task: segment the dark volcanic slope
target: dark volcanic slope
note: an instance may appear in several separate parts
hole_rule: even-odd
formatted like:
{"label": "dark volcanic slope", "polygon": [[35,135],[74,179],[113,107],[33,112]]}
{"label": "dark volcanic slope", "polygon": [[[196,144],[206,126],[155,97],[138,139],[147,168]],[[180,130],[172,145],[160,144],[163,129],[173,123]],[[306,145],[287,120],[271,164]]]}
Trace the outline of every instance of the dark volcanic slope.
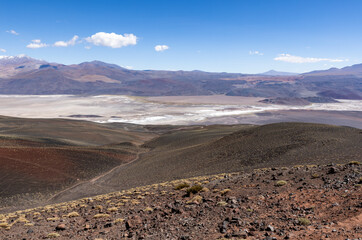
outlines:
{"label": "dark volcanic slope", "polygon": [[[347,127],[339,127],[327,125],[296,123],[280,123],[261,126],[239,126],[240,130],[225,136],[225,129],[221,126],[213,126],[196,128],[192,130],[186,130],[164,135],[144,145],[154,150],[142,155],[140,159],[101,178],[94,184],[80,186],[58,196],[56,201],[69,200],[93,194],[101,193],[168,180],[225,172],[242,171],[248,171],[254,168],[277,166],[292,166],[300,164],[325,164],[333,162],[340,163],[361,159],[362,153],[362,137],[361,130]],[[235,125],[234,130],[238,130]]]}

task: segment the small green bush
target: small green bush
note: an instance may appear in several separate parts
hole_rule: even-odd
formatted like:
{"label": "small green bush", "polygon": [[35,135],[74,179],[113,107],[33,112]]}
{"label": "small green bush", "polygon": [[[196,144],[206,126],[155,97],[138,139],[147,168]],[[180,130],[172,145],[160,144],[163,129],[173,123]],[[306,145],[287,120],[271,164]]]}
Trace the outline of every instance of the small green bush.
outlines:
{"label": "small green bush", "polygon": [[275,184],[275,186],[283,186],[287,184],[287,182],[283,180],[279,180],[281,181],[277,181]]}
{"label": "small green bush", "polygon": [[225,206],[228,204],[224,201],[221,201],[217,203],[217,206]]}
{"label": "small green bush", "polygon": [[349,162],[349,165],[360,165],[360,162],[358,161],[353,161]]}
{"label": "small green bush", "polygon": [[220,193],[222,196],[227,195],[230,191],[231,193],[231,189],[225,189],[221,191],[220,192]]}
{"label": "small green bush", "polygon": [[186,188],[190,186],[188,183],[182,183],[174,187],[175,190],[180,190]]}
{"label": "small green bush", "polygon": [[305,226],[307,226],[311,224],[310,220],[306,218],[299,218],[298,221],[299,224]]}
{"label": "small green bush", "polygon": [[55,238],[60,237],[60,234],[56,233],[49,233],[47,236],[47,238]]}
{"label": "small green bush", "polygon": [[312,174],[311,178],[312,176],[312,179],[319,178],[321,176],[317,173],[313,173],[315,174]]}
{"label": "small green bush", "polygon": [[203,188],[201,185],[195,185],[191,187],[186,190],[187,192],[187,194],[195,194],[201,191]]}

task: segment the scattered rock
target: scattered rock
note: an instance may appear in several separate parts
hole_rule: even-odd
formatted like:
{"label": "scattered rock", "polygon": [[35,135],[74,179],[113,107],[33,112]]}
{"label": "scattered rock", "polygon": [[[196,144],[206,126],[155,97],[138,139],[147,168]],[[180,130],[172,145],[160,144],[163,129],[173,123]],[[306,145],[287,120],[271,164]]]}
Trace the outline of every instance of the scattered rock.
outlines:
{"label": "scattered rock", "polygon": [[339,171],[335,168],[337,167],[332,167],[330,168],[329,168],[327,173],[330,174],[334,174],[338,172]]}
{"label": "scattered rock", "polygon": [[126,221],[126,228],[128,229],[132,229],[136,228],[142,224],[142,220],[138,215],[134,215],[136,216],[133,216],[129,219]]}
{"label": "scattered rock", "polygon": [[[280,169],[256,171],[252,179],[250,174],[241,174],[237,176],[218,176],[211,180],[207,179],[189,181],[191,186],[198,185],[204,187],[204,183],[211,190],[198,192],[189,196],[185,195],[186,189],[174,190],[175,184],[162,184],[147,187],[147,189],[138,188],[108,195],[94,197],[91,201],[84,199],[80,202],[71,202],[54,208],[48,207],[27,212],[24,216],[19,212],[4,219],[0,213],[0,239],[41,239],[55,237],[62,239],[95,239],[100,236],[104,239],[151,239],[154,235],[156,239],[249,239],[294,239],[298,240],[323,238],[327,234],[330,239],[358,239],[362,234],[358,216],[362,213],[361,195],[355,185],[360,179],[361,165],[332,165],[328,167],[321,166],[310,168],[312,172],[307,172],[305,167],[293,168],[293,175],[286,174],[289,169],[284,170],[283,181],[288,182],[283,187],[275,187],[274,183],[278,181]],[[338,170],[332,177],[325,174],[331,167]],[[270,181],[271,173],[275,173],[275,182]],[[319,174],[319,178],[310,177],[313,172]],[[56,216],[63,216],[57,220],[48,220]],[[79,214],[75,217],[68,217],[75,212]],[[48,231],[55,228],[57,234]],[[226,189],[230,189],[223,194],[219,193]]]}
{"label": "scattered rock", "polygon": [[274,232],[274,227],[270,225],[268,225],[266,229],[266,231],[269,231]]}
{"label": "scattered rock", "polygon": [[59,224],[56,226],[56,230],[58,231],[62,231],[66,230],[66,225],[64,224]]}

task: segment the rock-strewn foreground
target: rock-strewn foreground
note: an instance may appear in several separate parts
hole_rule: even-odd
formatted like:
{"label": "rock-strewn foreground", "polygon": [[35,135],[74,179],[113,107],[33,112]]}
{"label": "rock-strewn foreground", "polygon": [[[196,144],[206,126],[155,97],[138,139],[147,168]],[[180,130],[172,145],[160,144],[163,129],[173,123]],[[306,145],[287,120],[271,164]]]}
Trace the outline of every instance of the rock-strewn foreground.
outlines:
{"label": "rock-strewn foreground", "polygon": [[17,212],[0,216],[0,239],[45,239],[49,238],[66,239],[206,239],[326,239],[361,239],[362,233],[361,166],[357,161],[342,165],[318,166],[314,165],[258,169],[250,173],[241,173],[223,174],[193,178],[151,185],[84,199]]}

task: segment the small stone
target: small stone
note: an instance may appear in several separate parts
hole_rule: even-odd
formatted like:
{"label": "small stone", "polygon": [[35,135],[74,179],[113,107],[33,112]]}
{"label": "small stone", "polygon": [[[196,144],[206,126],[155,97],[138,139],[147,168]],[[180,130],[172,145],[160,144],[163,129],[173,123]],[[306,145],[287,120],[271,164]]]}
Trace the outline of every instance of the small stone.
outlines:
{"label": "small stone", "polygon": [[329,174],[333,174],[337,173],[337,169],[335,167],[331,167],[331,169],[330,167],[327,173]]}
{"label": "small stone", "polygon": [[56,230],[58,231],[62,231],[67,229],[66,228],[65,224],[59,224],[56,226]]}
{"label": "small stone", "polygon": [[220,233],[226,233],[227,228],[229,223],[228,221],[223,221],[223,222],[220,227]]}
{"label": "small stone", "polygon": [[274,232],[274,227],[270,225],[268,225],[266,229],[266,231],[269,231]]}
{"label": "small stone", "polygon": [[127,220],[129,221],[126,221],[126,228],[128,229],[135,228],[140,225],[142,224],[142,220],[139,216],[135,215],[137,216],[134,216]]}
{"label": "small stone", "polygon": [[107,222],[104,226],[104,228],[107,228],[112,227],[113,224],[110,222],[108,224]]}
{"label": "small stone", "polygon": [[186,235],[182,236],[181,235],[180,240],[187,240],[191,239],[190,236]]}

